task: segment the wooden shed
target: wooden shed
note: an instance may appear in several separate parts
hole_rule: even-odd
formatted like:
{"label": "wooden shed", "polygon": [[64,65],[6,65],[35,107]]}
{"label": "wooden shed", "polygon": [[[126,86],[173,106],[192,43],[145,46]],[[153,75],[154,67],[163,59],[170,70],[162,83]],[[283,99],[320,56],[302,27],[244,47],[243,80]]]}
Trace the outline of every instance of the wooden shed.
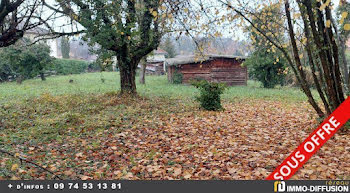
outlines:
{"label": "wooden shed", "polygon": [[179,72],[182,76],[182,83],[189,83],[191,80],[202,79],[206,80],[210,82],[214,82],[225,83],[230,86],[239,85],[247,85],[248,76],[247,67],[240,65],[245,61],[245,57],[236,56],[216,55],[207,55],[209,56],[201,57],[190,56],[184,57],[180,57],[166,60],[165,64],[167,68],[169,82],[174,82],[174,75]]}
{"label": "wooden shed", "polygon": [[146,72],[147,75],[156,75],[158,76],[163,75],[165,74],[164,67],[164,61],[147,61]]}
{"label": "wooden shed", "polygon": [[164,62],[166,59],[167,52],[159,48],[158,49],[153,51],[152,54],[147,57],[146,74],[149,75],[164,75],[165,73]]}

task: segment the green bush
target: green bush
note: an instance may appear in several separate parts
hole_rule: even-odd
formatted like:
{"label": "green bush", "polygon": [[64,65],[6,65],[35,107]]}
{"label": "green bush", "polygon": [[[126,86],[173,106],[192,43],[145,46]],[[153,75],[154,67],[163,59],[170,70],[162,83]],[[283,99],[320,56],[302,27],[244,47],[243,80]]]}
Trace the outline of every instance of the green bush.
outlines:
{"label": "green bush", "polygon": [[94,62],[91,62],[88,66],[88,70],[87,68],[88,72],[99,72],[103,71],[100,66],[95,60]]}
{"label": "green bush", "polygon": [[78,74],[79,74],[83,73],[87,71],[90,64],[90,62],[85,61],[81,60],[65,59],[56,59],[54,62],[54,67],[52,70],[56,71],[59,75]]}
{"label": "green bush", "polygon": [[[261,82],[264,88],[273,88],[277,85],[279,84],[283,85],[285,78],[285,71],[287,62],[286,61],[282,56],[281,54],[277,53],[270,53],[265,50],[267,49],[259,49],[261,50],[256,50],[250,57],[250,58],[245,61],[244,64],[248,67],[250,78],[257,80]],[[279,58],[277,63],[276,58]]]}
{"label": "green bush", "polygon": [[192,82],[192,86],[193,85],[200,90],[200,96],[196,97],[196,100],[201,103],[201,107],[207,110],[211,111],[215,111],[222,110],[223,108],[221,104],[221,95],[227,87],[225,84],[219,83],[211,83],[205,80],[201,80],[203,81],[196,81]]}
{"label": "green bush", "polygon": [[173,84],[182,84],[183,82],[183,74],[176,71],[173,76]]}
{"label": "green bush", "polygon": [[50,55],[50,47],[44,43],[40,43],[29,46],[27,46],[31,43],[29,39],[23,38],[14,45],[0,49],[0,82],[12,80],[16,78],[19,83],[26,79],[36,78],[39,74],[44,81],[45,79],[44,73],[51,67],[53,58]]}

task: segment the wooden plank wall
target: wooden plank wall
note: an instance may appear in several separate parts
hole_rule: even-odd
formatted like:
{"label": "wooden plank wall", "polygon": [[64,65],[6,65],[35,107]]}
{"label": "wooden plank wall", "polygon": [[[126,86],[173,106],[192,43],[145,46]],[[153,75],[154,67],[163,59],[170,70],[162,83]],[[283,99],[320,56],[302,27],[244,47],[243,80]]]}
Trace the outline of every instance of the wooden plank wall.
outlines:
{"label": "wooden plank wall", "polygon": [[146,74],[149,75],[159,75],[157,76],[163,75],[165,74],[163,64],[164,66],[163,62],[158,62],[160,63],[147,63],[147,67],[150,68],[154,69],[156,71],[147,70],[146,68]]}
{"label": "wooden plank wall", "polygon": [[248,75],[247,71],[247,67],[242,67],[241,65],[242,61],[238,61],[234,59],[221,58],[217,58],[213,60],[200,63],[188,64],[182,65],[178,67],[172,66],[169,68],[168,77],[169,81],[171,82],[174,73],[177,71],[183,74],[183,83],[188,83],[192,80],[199,79],[204,79],[211,82],[216,82],[225,83],[230,86],[237,85],[247,85]]}
{"label": "wooden plank wall", "polygon": [[211,71],[212,65],[211,61],[205,61],[207,62],[184,65],[181,66],[180,71],[183,75],[183,81],[184,83],[188,83],[192,80],[199,79],[204,79],[210,81],[211,81]]}
{"label": "wooden plank wall", "polygon": [[226,84],[231,86],[234,85],[247,85],[247,77],[248,79],[247,67],[242,67],[241,65],[242,61],[238,61],[233,59],[220,58],[218,58],[212,61],[213,65],[211,69],[211,81],[214,82],[226,83]]}

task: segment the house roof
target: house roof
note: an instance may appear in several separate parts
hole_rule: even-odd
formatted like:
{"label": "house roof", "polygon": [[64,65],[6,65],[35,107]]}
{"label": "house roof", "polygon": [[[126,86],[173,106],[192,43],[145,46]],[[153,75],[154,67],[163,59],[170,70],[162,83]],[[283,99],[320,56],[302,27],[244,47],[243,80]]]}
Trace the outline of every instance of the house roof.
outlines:
{"label": "house roof", "polygon": [[175,58],[166,59],[165,61],[165,65],[168,66],[180,65],[184,64],[199,63],[201,63],[210,60],[210,58],[208,57],[199,57],[192,55],[188,55],[190,56],[179,56]]}
{"label": "house roof", "polygon": [[49,30],[39,27],[35,27],[35,28],[30,29],[25,32],[28,33],[40,35],[45,35],[49,33]]}
{"label": "house roof", "polygon": [[228,55],[220,55],[210,54],[212,55],[207,55],[211,58],[226,58],[240,60],[244,60],[248,58],[249,57],[243,56]]}
{"label": "house roof", "polygon": [[165,60],[165,65],[167,66],[171,66],[187,64],[199,63],[203,63],[203,62],[212,60],[216,58],[226,58],[240,60],[244,60],[248,57],[239,56],[227,55],[211,55],[199,56],[189,55],[187,56],[178,56],[178,57]]}
{"label": "house roof", "polygon": [[147,59],[147,61],[145,62],[150,63],[162,63],[165,61],[163,60],[159,60],[151,59]]}
{"label": "house roof", "polygon": [[156,54],[164,54],[164,55],[168,54],[166,51],[160,48],[159,47],[156,51],[155,49],[153,53]]}
{"label": "house roof", "polygon": [[[29,29],[26,30],[25,33],[40,35],[45,35],[49,33],[50,32],[49,30],[44,28],[40,26],[37,26],[33,27]],[[25,23],[24,22],[20,22],[22,23],[19,23],[17,27],[18,29],[22,29],[24,27]]]}

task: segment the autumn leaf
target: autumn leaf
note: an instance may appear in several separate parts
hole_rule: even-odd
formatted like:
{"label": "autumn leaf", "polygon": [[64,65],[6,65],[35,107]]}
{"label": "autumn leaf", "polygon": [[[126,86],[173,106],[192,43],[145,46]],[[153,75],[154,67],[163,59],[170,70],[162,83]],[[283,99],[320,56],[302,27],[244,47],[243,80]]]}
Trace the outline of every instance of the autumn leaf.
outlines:
{"label": "autumn leaf", "polygon": [[152,13],[153,17],[157,17],[158,13],[157,11],[152,11]]}
{"label": "autumn leaf", "polygon": [[350,24],[345,24],[344,26],[344,30],[349,31],[350,29]]}
{"label": "autumn leaf", "polygon": [[119,149],[115,146],[112,146],[111,148],[112,150],[116,150]]}
{"label": "autumn leaf", "polygon": [[342,19],[343,19],[347,18],[348,14],[348,12],[346,10],[344,13],[343,11],[341,15]]}
{"label": "autumn leaf", "polygon": [[18,168],[19,167],[18,164],[13,164],[11,168],[11,171],[16,171]]}
{"label": "autumn leaf", "polygon": [[338,22],[341,24],[343,24],[348,15],[348,12],[342,12],[340,21]]}
{"label": "autumn leaf", "polygon": [[177,176],[178,176],[182,173],[182,169],[180,168],[175,168],[174,171],[173,175],[176,177]]}
{"label": "autumn leaf", "polygon": [[229,168],[228,171],[231,175],[236,173],[237,171],[237,169],[235,168]]}
{"label": "autumn leaf", "polygon": [[64,174],[68,176],[72,176],[74,172],[71,168],[70,170],[64,171]]}
{"label": "autumn leaf", "polygon": [[191,178],[192,176],[189,172],[185,172],[183,177],[185,178],[183,179],[187,179],[187,180]]}
{"label": "autumn leaf", "polygon": [[326,7],[329,6],[329,5],[331,1],[332,0],[327,0],[326,2],[321,5],[319,9],[322,11],[325,10]]}
{"label": "autumn leaf", "polygon": [[16,176],[12,176],[11,179],[12,180],[20,180],[20,178]]}
{"label": "autumn leaf", "polygon": [[81,152],[78,153],[74,156],[79,157],[83,157],[83,153]]}
{"label": "autumn leaf", "polygon": [[88,180],[92,179],[92,177],[86,176],[84,176],[84,175],[80,177],[82,181],[83,180]]}

